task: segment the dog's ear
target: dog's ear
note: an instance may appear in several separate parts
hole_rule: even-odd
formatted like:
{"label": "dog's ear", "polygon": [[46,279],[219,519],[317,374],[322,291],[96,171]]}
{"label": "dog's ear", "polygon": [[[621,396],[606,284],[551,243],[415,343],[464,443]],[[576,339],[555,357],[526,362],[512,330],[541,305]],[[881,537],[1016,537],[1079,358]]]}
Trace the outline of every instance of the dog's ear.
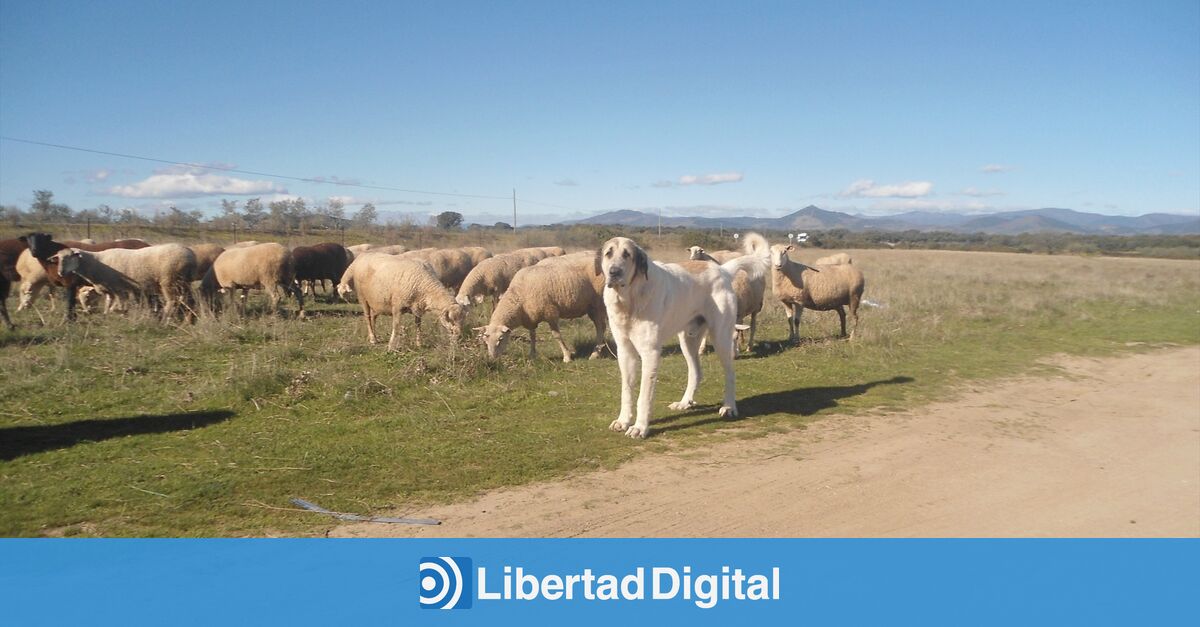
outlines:
{"label": "dog's ear", "polygon": [[596,251],[594,259],[594,276],[599,276],[603,273],[602,266],[602,247]]}
{"label": "dog's ear", "polygon": [[635,256],[634,254],[635,267],[634,278],[640,273],[644,278],[648,280],[648,270],[649,260],[647,255],[643,249],[639,246],[635,246]]}

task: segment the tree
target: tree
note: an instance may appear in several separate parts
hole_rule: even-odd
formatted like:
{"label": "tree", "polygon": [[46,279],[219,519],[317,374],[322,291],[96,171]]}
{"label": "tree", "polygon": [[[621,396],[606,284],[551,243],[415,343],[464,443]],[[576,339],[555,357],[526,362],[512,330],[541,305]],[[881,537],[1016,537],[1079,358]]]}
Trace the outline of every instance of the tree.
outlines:
{"label": "tree", "polygon": [[22,214],[19,208],[15,205],[2,205],[0,208],[0,220],[10,222],[12,227],[16,228],[19,224]]}
{"label": "tree", "polygon": [[260,198],[254,198],[246,201],[242,216],[244,222],[248,228],[256,228],[265,220],[266,216]]}
{"label": "tree", "polygon": [[292,205],[289,200],[277,200],[269,203],[268,208],[269,212],[265,221],[268,228],[274,231],[285,231],[290,228],[291,220],[291,209]]}
{"label": "tree", "polygon": [[437,227],[448,230],[460,227],[464,219],[461,213],[450,211],[444,211],[437,216]]}
{"label": "tree", "polygon": [[493,228],[501,230],[512,230],[512,226],[505,222],[496,222]]}
{"label": "tree", "polygon": [[67,205],[53,202],[53,192],[46,190],[34,190],[34,199],[30,206],[30,213],[33,219],[40,221],[65,221],[69,219],[72,213],[70,209]]}
{"label": "tree", "polygon": [[378,218],[377,212],[373,203],[366,203],[355,213],[352,219],[353,225],[358,228],[369,228],[375,224]]}

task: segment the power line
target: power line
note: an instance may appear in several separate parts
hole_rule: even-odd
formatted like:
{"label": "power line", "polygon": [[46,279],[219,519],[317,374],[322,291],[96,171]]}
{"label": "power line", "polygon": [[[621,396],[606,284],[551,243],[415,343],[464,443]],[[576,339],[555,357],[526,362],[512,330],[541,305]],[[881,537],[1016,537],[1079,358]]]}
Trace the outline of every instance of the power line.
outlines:
{"label": "power line", "polygon": [[[223,166],[179,161],[66,145],[5,136],[0,136],[1,140],[74,151],[171,165],[264,177],[319,184],[328,184],[366,189],[452,197],[497,200],[509,200],[510,196],[497,196],[420,190],[386,186],[370,185],[360,183],[276,174]],[[527,204],[569,210],[575,209],[559,205],[523,200]]]}

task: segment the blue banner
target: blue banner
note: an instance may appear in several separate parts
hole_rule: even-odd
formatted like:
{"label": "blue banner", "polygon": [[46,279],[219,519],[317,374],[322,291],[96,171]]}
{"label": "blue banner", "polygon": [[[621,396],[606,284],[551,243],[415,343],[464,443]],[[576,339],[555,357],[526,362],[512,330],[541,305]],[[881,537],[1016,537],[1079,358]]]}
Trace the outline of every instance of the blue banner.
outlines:
{"label": "blue banner", "polygon": [[15,625],[111,624],[131,625],[324,624],[450,624],[570,621],[572,625],[630,621],[686,621],[690,625],[754,621],[820,624],[1200,624],[1200,540],[500,540],[0,540],[0,623]]}

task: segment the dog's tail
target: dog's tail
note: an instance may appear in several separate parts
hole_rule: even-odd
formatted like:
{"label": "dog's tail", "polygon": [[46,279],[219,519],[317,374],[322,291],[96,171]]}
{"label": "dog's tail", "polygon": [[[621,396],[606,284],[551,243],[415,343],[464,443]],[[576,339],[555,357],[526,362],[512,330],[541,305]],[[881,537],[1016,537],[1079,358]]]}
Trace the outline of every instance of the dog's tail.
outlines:
{"label": "dog's tail", "polygon": [[758,233],[750,232],[743,236],[744,255],[731,260],[721,265],[722,269],[729,273],[730,277],[734,277],[743,270],[751,281],[756,281],[765,275],[769,267],[770,250],[768,241]]}

